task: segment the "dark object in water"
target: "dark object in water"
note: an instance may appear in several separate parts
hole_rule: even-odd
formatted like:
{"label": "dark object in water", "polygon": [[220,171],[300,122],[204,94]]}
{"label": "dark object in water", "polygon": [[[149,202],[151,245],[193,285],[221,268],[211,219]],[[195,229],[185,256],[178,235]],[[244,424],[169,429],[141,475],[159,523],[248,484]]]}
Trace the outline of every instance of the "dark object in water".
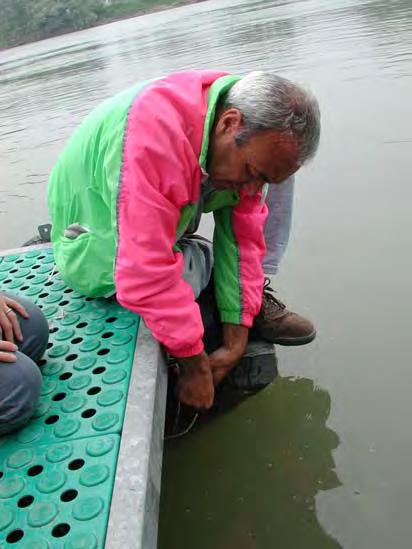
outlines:
{"label": "dark object in water", "polygon": [[[166,413],[165,440],[180,438],[195,429],[199,429],[209,421],[235,407],[247,398],[263,389],[275,380],[278,374],[275,346],[269,343],[251,338],[245,354],[237,365],[216,389],[214,403],[212,408],[207,414],[201,414],[193,408],[179,403],[176,395],[178,374],[178,370],[173,367],[174,358],[170,362]],[[205,351],[210,354],[222,344],[222,326],[220,321],[214,294],[213,278],[206,289],[202,292],[197,301],[199,305],[205,330],[204,337]]]}
{"label": "dark object in water", "polygon": [[278,374],[277,363],[277,359],[274,346],[266,342],[251,341],[248,345],[247,351],[238,364],[223,381],[221,385],[221,391],[228,388],[249,393],[254,393],[259,391],[274,381]]}
{"label": "dark object in water", "polygon": [[[228,388],[241,391],[254,392],[261,390],[269,384],[274,381],[278,374],[276,353],[273,345],[264,341],[250,338],[246,353],[242,358],[239,363],[230,373],[225,379],[220,386],[222,390]],[[207,287],[200,295],[197,301],[199,305],[205,330],[204,337],[205,350],[208,354],[217,349],[222,343],[222,328],[215,299],[213,285],[213,276],[211,281]]]}

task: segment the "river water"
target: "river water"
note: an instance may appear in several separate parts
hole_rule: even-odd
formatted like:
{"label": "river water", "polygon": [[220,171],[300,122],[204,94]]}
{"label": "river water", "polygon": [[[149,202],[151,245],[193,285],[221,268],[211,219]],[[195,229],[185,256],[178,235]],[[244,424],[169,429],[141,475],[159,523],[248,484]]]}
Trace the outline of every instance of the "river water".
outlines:
{"label": "river water", "polygon": [[323,133],[319,156],[298,177],[292,238],[277,284],[280,297],[316,321],[319,337],[307,348],[278,350],[281,378],[269,389],[187,437],[166,445],[160,527],[160,549],[287,549],[340,547],[365,549],[410,548],[412,489],[411,469],[412,443],[411,413],[412,367],[410,344],[412,327],[411,178],[407,163],[412,151],[412,2],[408,0],[359,1],[349,0],[210,0],[204,3],[133,19],[0,52],[0,247],[15,247],[33,234],[36,225],[47,220],[45,197],[47,175],[67,137],[90,108],[112,94],[140,80],[185,68],[220,68],[235,72],[263,69],[277,71],[310,87],[319,99],[323,115]]}

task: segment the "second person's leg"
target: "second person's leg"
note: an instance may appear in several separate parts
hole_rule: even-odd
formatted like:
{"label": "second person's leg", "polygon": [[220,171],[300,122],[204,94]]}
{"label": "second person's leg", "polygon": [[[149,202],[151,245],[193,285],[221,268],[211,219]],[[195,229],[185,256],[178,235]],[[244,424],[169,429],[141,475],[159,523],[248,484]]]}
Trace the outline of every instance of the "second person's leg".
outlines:
{"label": "second person's leg", "polygon": [[16,362],[11,363],[7,362],[0,362],[0,436],[22,427],[29,420],[32,415],[39,398],[42,382],[42,377],[39,368],[29,357],[18,351],[16,353]]}
{"label": "second person's leg", "polygon": [[17,362],[0,362],[0,436],[23,426],[30,419],[39,398],[42,381],[40,370],[35,362],[39,361],[46,349],[49,335],[49,329],[47,321],[40,308],[26,298],[8,293],[2,294],[16,301],[24,307],[29,316],[26,320],[16,312],[24,340],[18,343],[18,350],[15,354]]}
{"label": "second person's leg", "polygon": [[49,336],[49,328],[48,323],[40,308],[30,300],[24,297],[9,293],[4,291],[4,295],[16,301],[24,307],[29,316],[27,319],[15,312],[19,322],[23,337],[23,342],[16,342],[20,351],[32,359],[33,361],[38,362],[46,350]]}
{"label": "second person's leg", "polygon": [[[270,286],[270,280],[268,276],[265,280],[265,286],[262,301],[262,308],[255,320],[252,332],[256,337],[261,337],[274,344],[287,345],[302,345],[308,343],[314,339],[317,333],[311,321],[294,312],[289,311],[283,303],[274,296],[274,292]],[[265,275],[273,275],[277,274],[279,266],[287,247],[289,239],[293,207],[294,187],[294,176],[278,185],[270,185],[266,201],[269,211],[264,230],[265,239],[267,251],[262,264]]]}

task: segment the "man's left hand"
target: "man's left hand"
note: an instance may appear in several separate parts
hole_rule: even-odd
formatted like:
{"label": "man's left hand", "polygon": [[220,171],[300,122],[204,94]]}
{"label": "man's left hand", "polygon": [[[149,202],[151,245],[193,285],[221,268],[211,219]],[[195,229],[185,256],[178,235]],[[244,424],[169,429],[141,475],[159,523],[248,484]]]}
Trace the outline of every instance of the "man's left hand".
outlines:
{"label": "man's left hand", "polygon": [[245,352],[248,341],[249,329],[245,326],[230,324],[223,324],[223,345],[215,351],[209,355],[210,367],[212,371],[214,385],[217,386],[239,362]]}

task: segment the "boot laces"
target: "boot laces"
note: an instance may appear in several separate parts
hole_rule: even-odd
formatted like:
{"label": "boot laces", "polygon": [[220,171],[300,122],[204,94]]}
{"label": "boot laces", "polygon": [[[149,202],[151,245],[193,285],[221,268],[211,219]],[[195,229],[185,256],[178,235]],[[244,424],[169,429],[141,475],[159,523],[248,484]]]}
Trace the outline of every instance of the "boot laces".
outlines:
{"label": "boot laces", "polygon": [[271,307],[271,306],[276,308],[274,309],[285,310],[287,306],[273,295],[277,292],[271,287],[271,283],[269,277],[265,277],[264,282],[263,295],[267,299],[262,302],[263,307],[267,306]]}

